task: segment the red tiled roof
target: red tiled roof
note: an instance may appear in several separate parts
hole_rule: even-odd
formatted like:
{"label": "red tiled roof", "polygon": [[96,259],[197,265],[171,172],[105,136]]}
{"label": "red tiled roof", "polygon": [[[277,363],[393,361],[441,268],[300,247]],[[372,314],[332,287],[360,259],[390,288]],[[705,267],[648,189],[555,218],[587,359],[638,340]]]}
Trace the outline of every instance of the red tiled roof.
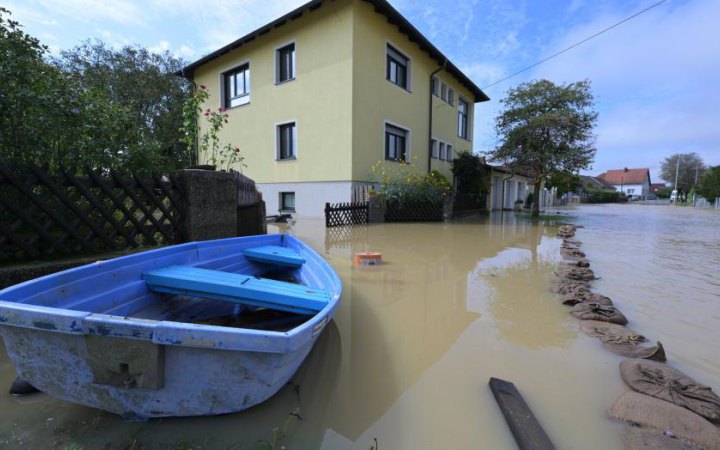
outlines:
{"label": "red tiled roof", "polygon": [[650,190],[652,193],[656,193],[659,189],[666,187],[665,183],[654,183],[650,185]]}
{"label": "red tiled roof", "polygon": [[649,177],[649,169],[645,168],[631,169],[627,169],[614,170],[610,170],[599,175],[598,177],[612,185],[633,184],[644,184]]}

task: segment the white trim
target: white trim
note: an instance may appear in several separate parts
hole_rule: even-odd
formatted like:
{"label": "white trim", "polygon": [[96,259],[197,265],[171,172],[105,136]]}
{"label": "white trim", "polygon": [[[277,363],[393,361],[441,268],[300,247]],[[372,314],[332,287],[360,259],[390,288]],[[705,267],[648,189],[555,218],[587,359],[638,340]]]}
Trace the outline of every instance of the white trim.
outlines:
{"label": "white trim", "polygon": [[[453,109],[455,109],[456,115],[455,119],[456,133],[457,137],[468,142],[472,143],[472,139],[471,130],[473,127],[471,126],[472,120],[471,107],[472,103],[463,96],[458,93],[457,103],[457,107]],[[467,136],[465,137],[461,136],[459,131],[459,118],[461,101],[467,105],[467,124]]]}
{"label": "white trim", "polygon": [[[295,38],[275,47],[273,50],[274,54],[274,81],[276,86],[282,85],[297,80],[297,39]],[[291,44],[295,45],[294,46],[293,71],[293,78],[283,81],[279,81],[278,51],[283,48]]]}
{"label": "white trim", "polygon": [[[280,163],[289,161],[293,161],[297,160],[298,156],[298,143],[297,139],[298,119],[289,119],[280,122],[276,122],[274,126],[274,139],[275,157],[274,159],[276,163]],[[280,159],[279,138],[279,127],[282,125],[291,124],[292,123],[295,125],[293,129],[293,157],[289,158]]]}
{"label": "white trim", "polygon": [[[392,41],[386,38],[383,54],[384,57],[382,66],[383,68],[383,78],[391,84],[404,91],[408,93],[412,93],[412,66],[413,68],[412,58],[408,56],[408,52],[404,50],[399,46]],[[392,47],[399,53],[404,56],[408,60],[408,64],[406,72],[407,83],[407,87],[404,88],[394,83],[387,79],[387,54],[388,46]]]}
{"label": "white trim", "polygon": [[407,132],[406,143],[406,147],[405,162],[411,162],[411,148],[412,150],[411,140],[412,130],[405,126],[392,122],[388,120],[384,120],[382,129],[381,138],[381,156],[380,160],[385,161],[396,161],[386,159],[385,137],[386,129],[386,125],[391,125],[391,126],[405,130]]}
{"label": "white trim", "polygon": [[247,82],[248,86],[247,102],[233,107],[227,107],[228,110],[251,104],[252,88],[252,67],[251,58],[249,58],[220,69],[219,74],[219,90],[218,88],[219,96],[219,107],[225,108],[224,102],[225,98],[225,74],[230,71],[246,64],[248,65],[248,78]]}

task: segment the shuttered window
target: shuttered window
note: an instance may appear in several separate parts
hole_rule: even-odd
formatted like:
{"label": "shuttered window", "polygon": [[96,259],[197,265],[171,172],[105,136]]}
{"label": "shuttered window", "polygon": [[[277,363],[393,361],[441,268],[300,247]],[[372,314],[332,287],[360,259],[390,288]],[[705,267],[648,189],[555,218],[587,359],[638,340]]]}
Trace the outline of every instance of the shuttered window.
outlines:
{"label": "shuttered window", "polygon": [[295,44],[293,43],[277,50],[276,60],[277,64],[276,73],[276,82],[279,83],[285,82],[295,78]]}
{"label": "shuttered window", "polygon": [[393,161],[406,161],[407,149],[407,136],[408,132],[406,130],[387,124],[385,125],[385,159]]}
{"label": "shuttered window", "polygon": [[387,45],[387,61],[386,76],[387,80],[405,89],[408,89],[409,65],[409,59],[391,46]]}

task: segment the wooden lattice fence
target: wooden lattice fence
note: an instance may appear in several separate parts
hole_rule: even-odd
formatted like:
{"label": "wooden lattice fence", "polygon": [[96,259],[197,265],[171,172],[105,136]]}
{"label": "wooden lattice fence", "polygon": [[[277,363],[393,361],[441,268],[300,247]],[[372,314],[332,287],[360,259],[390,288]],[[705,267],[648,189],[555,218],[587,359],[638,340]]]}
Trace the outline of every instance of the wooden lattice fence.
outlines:
{"label": "wooden lattice fence", "polygon": [[408,203],[400,204],[392,202],[387,202],[385,214],[385,222],[423,222],[444,221],[443,203]]}
{"label": "wooden lattice fence", "polygon": [[23,168],[0,166],[0,263],[42,259],[52,259],[142,247],[173,244],[184,241],[182,226],[181,193],[172,176],[159,174],[147,175],[132,174],[122,175],[114,171],[102,172],[87,169],[80,171],[63,171],[58,174],[51,174],[41,167]]}
{"label": "wooden lattice fence", "polygon": [[368,202],[357,202],[355,203],[340,203],[334,204],[326,203],[325,212],[326,226],[327,228],[364,224],[368,223]]}

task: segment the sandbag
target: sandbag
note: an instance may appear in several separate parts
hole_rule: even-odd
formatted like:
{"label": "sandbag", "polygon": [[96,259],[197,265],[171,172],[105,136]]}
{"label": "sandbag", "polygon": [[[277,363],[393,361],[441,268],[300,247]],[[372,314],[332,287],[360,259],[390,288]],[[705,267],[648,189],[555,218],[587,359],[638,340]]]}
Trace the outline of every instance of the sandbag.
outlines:
{"label": "sandbag", "polygon": [[557,236],[564,238],[569,238],[574,236],[576,228],[572,225],[563,225],[561,226],[560,226],[557,232]]}
{"label": "sandbag", "polygon": [[584,281],[560,279],[555,284],[553,291],[562,295],[573,294],[583,291],[589,292],[590,284]]}
{"label": "sandbag", "polygon": [[686,409],[665,401],[646,395],[631,391],[626,391],[614,402],[609,411],[611,417],[644,427],[662,432],[669,431],[679,438],[690,442],[706,450],[720,450],[720,430],[704,418]]}
{"label": "sandbag", "polygon": [[593,320],[614,323],[624,325],[628,323],[626,317],[612,305],[603,305],[599,303],[591,302],[583,302],[577,304],[570,309],[570,314],[581,320]]}
{"label": "sandbag", "polygon": [[632,358],[647,359],[664,362],[666,360],[666,356],[663,345],[659,342],[654,346],[647,346],[643,344],[648,341],[645,337],[624,326],[610,323],[595,321],[582,321],[580,326],[583,331],[590,336],[597,338],[603,343],[603,347],[612,352],[627,357]]}
{"label": "sandbag", "polygon": [[586,254],[580,250],[579,249],[575,249],[561,248],[560,252],[562,256],[569,258],[573,258],[582,259],[586,258]]}
{"label": "sandbag", "polygon": [[589,281],[596,280],[595,274],[590,268],[586,267],[579,267],[571,265],[561,265],[556,273],[559,277],[572,280],[585,281]]}
{"label": "sandbag", "polygon": [[583,267],[588,267],[590,266],[590,262],[584,259],[580,259],[575,261],[564,263],[570,266]]}
{"label": "sandbag", "polygon": [[644,360],[625,360],[620,363],[621,376],[627,385],[634,390],[669,402],[694,412],[711,421],[720,423],[720,397],[714,393],[710,387],[700,384],[681,372],[666,365],[657,362]]}
{"label": "sandbag", "polygon": [[577,292],[566,294],[563,299],[563,304],[573,306],[579,303],[597,303],[603,305],[612,306],[613,304],[612,300],[608,297],[595,293],[588,291],[584,291],[578,290]]}
{"label": "sandbag", "polygon": [[702,448],[692,444],[682,439],[671,437],[660,431],[646,429],[634,426],[628,426],[623,430],[622,437],[622,442],[624,450],[655,450],[659,449],[666,450],[698,450]]}

